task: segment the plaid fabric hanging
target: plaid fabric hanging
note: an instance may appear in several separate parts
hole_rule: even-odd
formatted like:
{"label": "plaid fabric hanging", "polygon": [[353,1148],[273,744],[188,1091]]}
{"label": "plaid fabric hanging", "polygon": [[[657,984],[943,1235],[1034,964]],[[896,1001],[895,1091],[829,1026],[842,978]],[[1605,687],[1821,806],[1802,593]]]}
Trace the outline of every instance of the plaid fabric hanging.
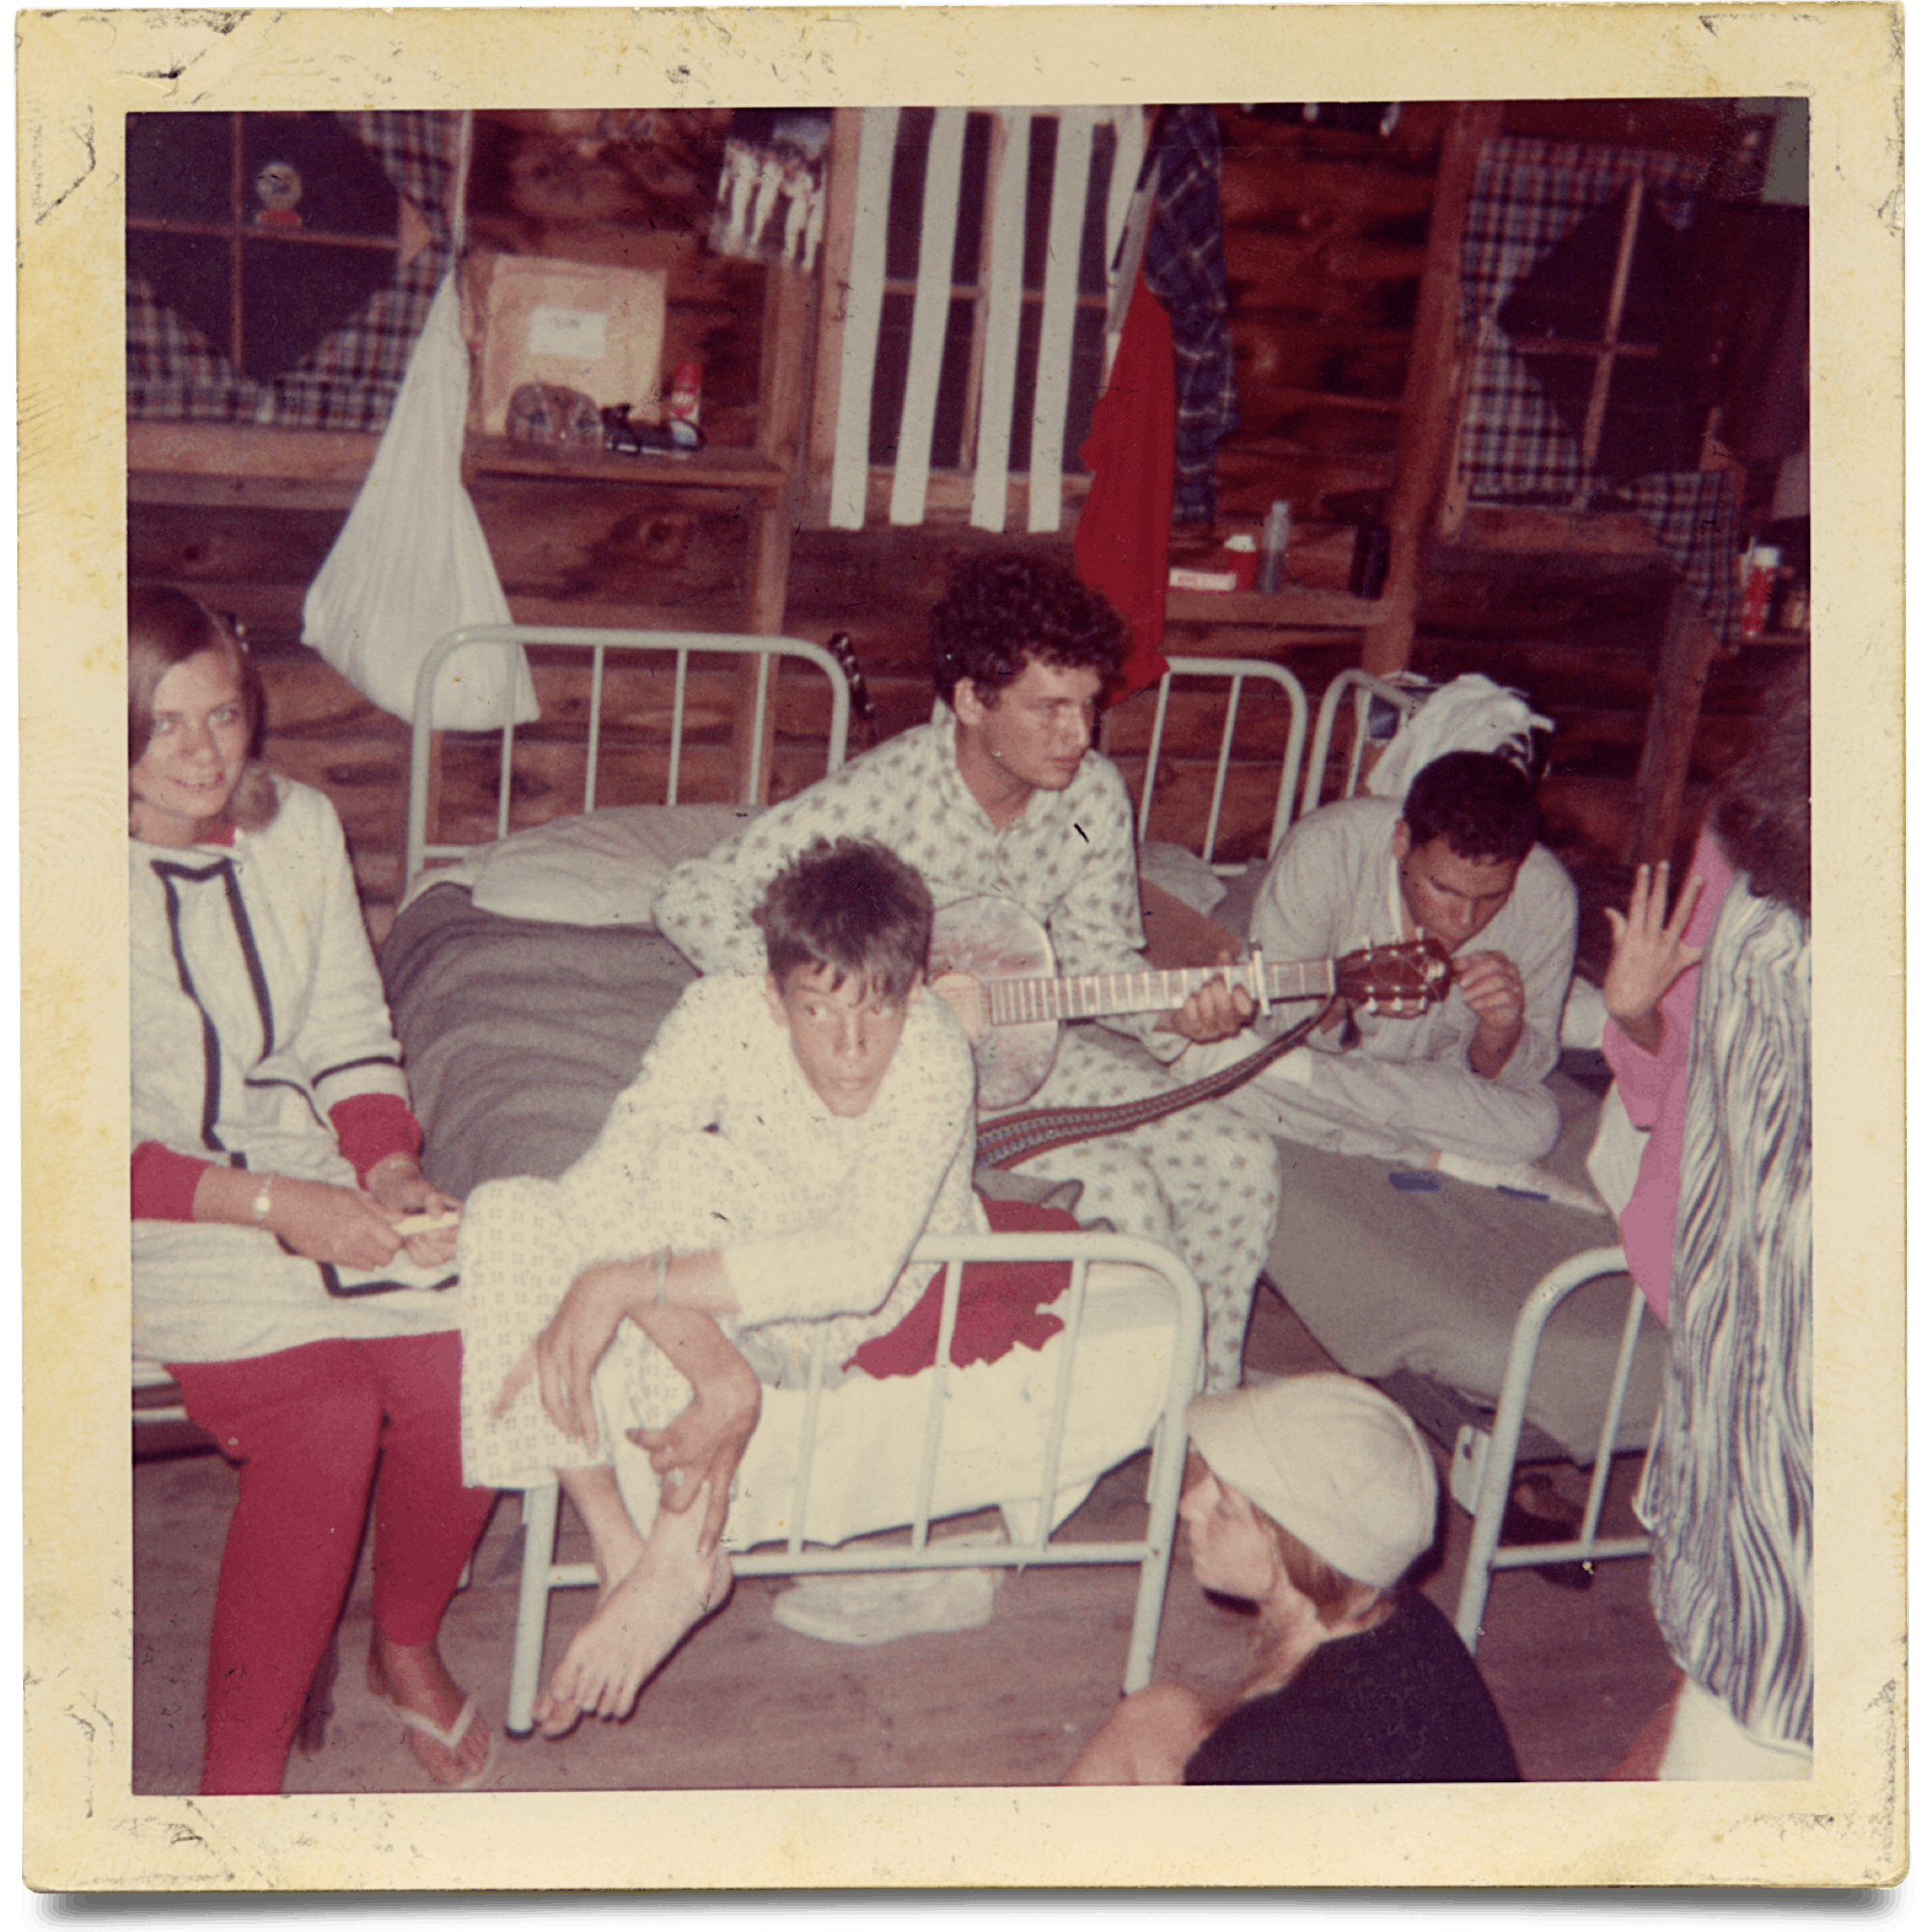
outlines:
{"label": "plaid fabric hanging", "polygon": [[1545,255],[1638,179],[1653,209],[1676,230],[1689,229],[1705,171],[1701,160],[1665,152],[1501,135],[1486,143],[1475,173],[1463,233],[1461,280],[1463,332],[1471,349],[1458,460],[1470,501],[1564,502],[1593,485],[1598,501],[1630,507],[1649,524],[1721,638],[1730,642],[1735,629],[1733,562],[1738,545],[1738,501],[1728,472],[1673,471],[1639,477],[1614,492],[1582,475],[1580,447],[1501,329],[1496,317],[1511,293]]}
{"label": "plaid fabric hanging", "polygon": [[1160,170],[1144,259],[1145,280],[1169,313],[1173,338],[1176,402],[1174,524],[1213,523],[1216,505],[1214,465],[1218,443],[1238,427],[1220,198],[1221,174],[1219,126],[1211,106],[1164,107],[1152,139],[1152,161]]}
{"label": "plaid fabric hanging", "polygon": [[127,292],[128,411],[129,417],[267,424],[286,428],[376,431],[385,424],[409,360],[449,259],[450,197],[460,115],[440,110],[365,111],[336,117],[375,156],[398,191],[408,197],[429,227],[433,244],[421,249],[344,325],[330,332],[298,366],[268,383],[253,382],[199,330],[169,308],[147,280],[130,268]]}

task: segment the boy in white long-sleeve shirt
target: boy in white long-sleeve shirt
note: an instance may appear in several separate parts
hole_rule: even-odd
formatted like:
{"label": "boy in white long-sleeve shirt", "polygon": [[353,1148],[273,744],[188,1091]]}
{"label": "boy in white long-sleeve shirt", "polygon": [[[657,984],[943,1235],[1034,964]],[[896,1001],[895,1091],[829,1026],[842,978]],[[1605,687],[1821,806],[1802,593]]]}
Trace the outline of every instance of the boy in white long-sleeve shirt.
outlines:
{"label": "boy in white long-sleeve shirt", "polygon": [[[595,1144],[560,1179],[492,1182],[468,1202],[461,1257],[465,1285],[464,1439],[469,1481],[514,1484],[554,1468],[591,1531],[605,1597],[559,1664],[535,1713],[554,1736],[586,1711],[620,1718],[669,1648],[729,1589],[730,1566],[720,1546],[732,1476],[758,1416],[760,1385],[794,1381],[823,1325],[830,1364],[899,1322],[925,1286],[906,1261],[922,1235],[984,1228],[972,1189],[973,1071],[967,1040],[948,1008],[923,986],[933,907],[919,875],[874,841],[817,841],[773,880],[760,914],[768,971],[700,980],[668,1018]],[[611,1469],[612,1433],[625,1425],[668,1483],[655,1522],[633,1522]]]}

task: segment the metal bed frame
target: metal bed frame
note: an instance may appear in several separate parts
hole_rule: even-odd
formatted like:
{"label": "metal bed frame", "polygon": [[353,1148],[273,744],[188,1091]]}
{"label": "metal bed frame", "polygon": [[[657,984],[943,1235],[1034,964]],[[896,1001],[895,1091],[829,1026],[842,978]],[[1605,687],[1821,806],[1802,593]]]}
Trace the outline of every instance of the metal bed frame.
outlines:
{"label": "metal bed frame", "polygon": [[[830,652],[808,640],[760,635],[610,630],[574,626],[476,625],[448,633],[429,650],[419,669],[414,698],[406,828],[405,885],[413,882],[430,859],[462,858],[469,845],[433,842],[428,838],[431,781],[439,732],[433,723],[435,691],[445,663],[459,651],[495,646],[508,653],[526,645],[582,649],[589,653],[591,676],[582,812],[596,807],[604,680],[610,653],[671,655],[675,662],[666,804],[678,804],[684,747],[684,716],[690,661],[694,654],[728,655],[759,660],[750,738],[752,753],[739,803],[759,804],[764,789],[767,726],[775,665],[782,658],[803,660],[822,672],[831,691],[832,714],[827,745],[827,772],[844,764],[849,732],[850,692],[844,673]],[[511,789],[508,780],[515,752],[514,680],[506,678],[499,742],[496,838],[509,831]]]}
{"label": "metal bed frame", "polygon": [[[755,1576],[1079,1564],[1134,1564],[1140,1573],[1122,1687],[1130,1692],[1149,1682],[1164,1595],[1186,1443],[1184,1410],[1198,1377],[1204,1313],[1199,1288],[1183,1262],[1157,1244],[1117,1235],[1088,1232],[1057,1235],[959,1236],[922,1242],[914,1258],[948,1270],[936,1367],[930,1370],[911,1541],[899,1546],[861,1540],[842,1548],[812,1547],[805,1540],[825,1364],[814,1362],[805,1411],[800,1473],[787,1520],[795,1526],[787,1542],[733,1556],[736,1574]],[[1053,1306],[1066,1326],[1050,1346],[1060,1350],[1032,1535],[1022,1535],[1009,1509],[1008,1545],[960,1548],[927,1541],[948,1391],[953,1376],[950,1355],[963,1263],[993,1260],[1065,1261],[1072,1264],[1072,1286]],[[1172,1299],[1164,1398],[1151,1441],[1147,1532],[1133,1540],[1050,1542],[1051,1515],[1093,1264],[1133,1263],[1160,1280]],[[741,803],[758,803],[764,786],[766,720],[775,660],[800,659],[825,674],[833,696],[826,768],[843,764],[851,711],[845,675],[830,653],[810,641],[786,638],[509,625],[467,627],[439,640],[420,667],[412,729],[406,848],[409,882],[432,862],[462,857],[471,846],[433,839],[428,822],[440,735],[432,724],[435,688],[446,661],[463,649],[562,645],[588,653],[591,684],[582,810],[596,807],[604,673],[611,653],[671,656],[675,665],[665,804],[679,803],[688,666],[695,653],[758,658],[751,758]],[[559,1492],[554,1481],[522,1492],[525,1537],[508,1719],[511,1731],[527,1731],[541,1667],[550,1592],[595,1583],[593,1567],[555,1561]],[[507,678],[504,717],[497,728],[496,837],[508,833],[517,730]],[[1283,803],[1292,806],[1292,767],[1283,778]],[[1305,704],[1296,709],[1296,756]]]}
{"label": "metal bed frame", "polygon": [[1652,1545],[1648,1535],[1607,1537],[1600,1534],[1602,1513],[1638,1339],[1648,1307],[1640,1289],[1633,1287],[1577,1536],[1566,1542],[1502,1546],[1500,1536],[1523,1432],[1527,1393],[1544,1326],[1565,1297],[1590,1281],[1628,1271],[1622,1247],[1606,1246],[1584,1251],[1549,1270],[1530,1293],[1518,1318],[1493,1424],[1487,1432],[1465,1424],[1458,1435],[1450,1475],[1451,1493],[1473,1517],[1472,1538],[1459,1595],[1456,1627],[1467,1649],[1475,1650],[1492,1579],[1496,1571],[1573,1562],[1586,1563],[1648,1555]]}
{"label": "metal bed frame", "polygon": [[1175,676],[1226,679],[1228,695],[1208,811],[1199,856],[1223,876],[1239,874],[1242,863],[1214,860],[1244,680],[1272,685],[1284,694],[1292,709],[1266,849],[1271,855],[1294,814],[1294,781],[1300,767],[1307,731],[1308,706],[1303,686],[1288,668],[1263,660],[1175,656],[1155,688],[1155,705],[1143,775],[1137,819],[1137,837],[1147,840],[1160,751],[1163,741]]}
{"label": "metal bed frame", "polygon": [[1361,781],[1363,765],[1369,743],[1366,726],[1370,698],[1379,696],[1395,707],[1403,723],[1415,714],[1430,694],[1428,689],[1403,686],[1351,668],[1337,674],[1327,686],[1320,705],[1303,785],[1300,813],[1304,817],[1319,807],[1337,713],[1345,695],[1353,694],[1355,716],[1349,761],[1337,798],[1353,797]]}
{"label": "metal bed frame", "polygon": [[[885,1545],[865,1538],[838,1548],[810,1546],[806,1534],[825,1369],[825,1330],[818,1333],[801,1432],[803,1441],[785,1542],[731,1556],[736,1576],[792,1576],[1089,1564],[1135,1565],[1139,1576],[1122,1687],[1127,1694],[1148,1684],[1163,1604],[1187,1439],[1184,1412],[1198,1375],[1203,1317],[1200,1291],[1185,1264],[1157,1244],[1117,1234],[956,1236],[927,1239],[915,1250],[914,1262],[947,1268],[935,1366],[924,1372],[926,1416],[920,1448],[918,1500],[906,1545]],[[1008,1544],[930,1543],[931,1506],[952,1370],[951,1354],[964,1263],[1004,1260],[1065,1261],[1072,1264],[1072,1285],[1052,1307],[1066,1324],[1048,1346],[1059,1351],[1031,1536],[1022,1534],[1008,1510]],[[1060,1490],[1060,1458],[1088,1296],[1088,1270],[1096,1262],[1126,1262],[1158,1275],[1172,1297],[1172,1334],[1165,1399],[1151,1443],[1146,1533],[1131,1540],[1050,1542],[1053,1502]],[[530,1730],[552,1590],[591,1586],[599,1580],[591,1563],[555,1561],[559,1490],[554,1481],[522,1491],[524,1542],[506,1728],[519,1735]]]}

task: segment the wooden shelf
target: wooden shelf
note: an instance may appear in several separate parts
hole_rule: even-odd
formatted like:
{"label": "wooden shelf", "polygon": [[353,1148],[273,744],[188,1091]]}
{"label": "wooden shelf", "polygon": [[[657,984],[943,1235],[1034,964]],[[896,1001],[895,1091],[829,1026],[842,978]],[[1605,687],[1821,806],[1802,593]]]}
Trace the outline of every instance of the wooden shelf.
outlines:
{"label": "wooden shelf", "polygon": [[[361,487],[381,438],[372,434],[164,422],[135,422],[128,425],[128,501],[187,506],[348,510]],[[750,497],[766,506],[776,505],[790,484],[789,472],[752,448],[712,446],[680,457],[549,450],[497,438],[471,437],[465,447],[465,477],[520,477],[656,491],[694,490]]]}
{"label": "wooden shelf", "polygon": [[1277,593],[1168,591],[1165,613],[1170,622],[1282,627],[1362,629],[1374,622],[1380,609],[1378,602],[1341,591],[1290,584]]}
{"label": "wooden shelf", "polygon": [[231,485],[231,496],[243,497],[252,483],[284,482],[314,490],[347,490],[350,500],[362,482],[381,438],[374,433],[306,430],[213,423],[139,420],[128,423],[128,465],[131,501],[207,501],[207,494],[195,494],[198,483]]}
{"label": "wooden shelf", "polygon": [[469,473],[668,489],[684,488],[747,494],[774,500],[789,486],[790,473],[753,448],[711,446],[685,454],[616,454],[601,450],[575,451],[545,448],[501,438],[470,437],[466,447],[465,468]]}
{"label": "wooden shelf", "polygon": [[1655,531],[1641,517],[1631,511],[1576,511],[1555,507],[1469,505],[1454,532],[1444,532],[1444,543],[1490,551],[1531,554],[1548,553],[1566,555],[1627,555],[1654,557],[1662,554]]}

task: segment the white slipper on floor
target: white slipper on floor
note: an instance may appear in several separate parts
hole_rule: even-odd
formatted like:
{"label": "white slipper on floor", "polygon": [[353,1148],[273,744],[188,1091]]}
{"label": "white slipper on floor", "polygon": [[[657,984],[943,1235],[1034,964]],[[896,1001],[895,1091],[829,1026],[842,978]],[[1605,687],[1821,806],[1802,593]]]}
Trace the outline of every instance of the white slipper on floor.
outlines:
{"label": "white slipper on floor", "polygon": [[[430,1739],[449,1754],[453,1764],[459,1762],[460,1747],[480,1717],[474,1698],[468,1696],[454,1723],[445,1729],[424,1715],[402,1706],[392,1698],[384,1697],[408,1731],[417,1733]],[[493,1732],[489,1737],[482,1762],[472,1774],[457,1781],[430,1780],[436,1790],[456,1792],[474,1788],[493,1767],[496,1742]],[[411,1754],[421,1765],[421,1760],[412,1748]]]}
{"label": "white slipper on floor", "polygon": [[911,1634],[952,1632],[981,1627],[991,1620],[996,1577],[984,1568],[896,1573],[866,1573],[807,1577],[773,1601],[772,1617],[782,1626],[821,1640],[851,1645],[874,1645]]}

